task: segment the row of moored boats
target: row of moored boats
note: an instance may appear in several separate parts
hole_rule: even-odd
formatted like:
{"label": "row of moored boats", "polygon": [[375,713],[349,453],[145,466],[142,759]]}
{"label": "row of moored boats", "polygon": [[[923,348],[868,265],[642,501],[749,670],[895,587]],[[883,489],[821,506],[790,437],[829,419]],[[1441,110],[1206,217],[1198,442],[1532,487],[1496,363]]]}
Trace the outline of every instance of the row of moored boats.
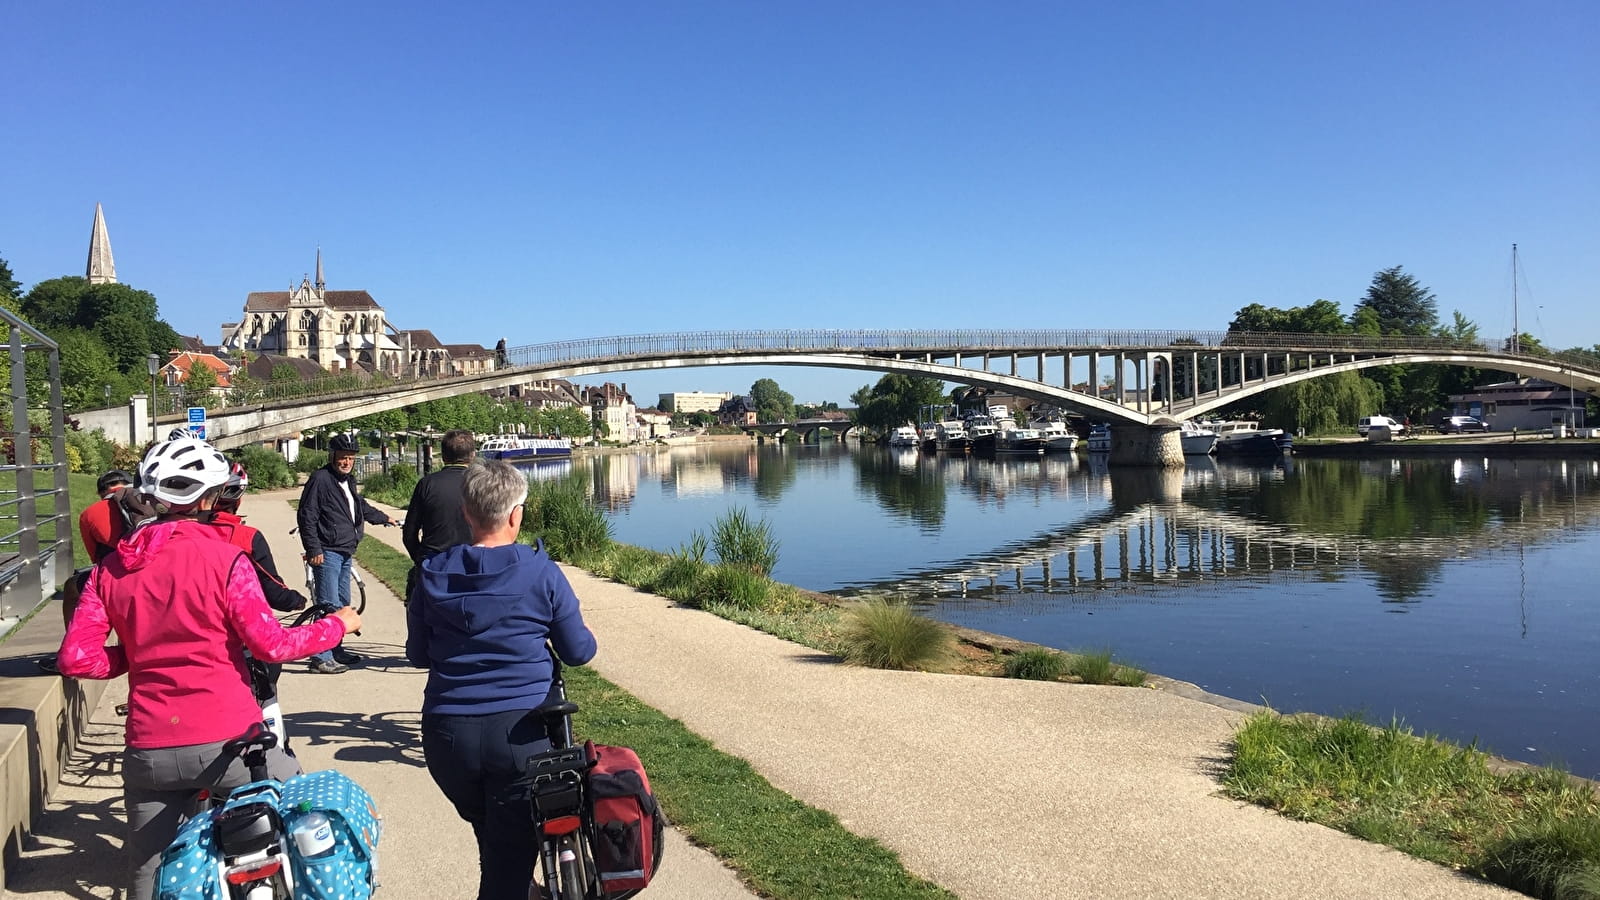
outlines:
{"label": "row of moored boats", "polygon": [[[1108,424],[1091,424],[1083,441],[1060,414],[1033,421],[1023,427],[1006,406],[992,406],[985,412],[915,425],[901,425],[888,436],[889,446],[918,448],[932,452],[972,453],[989,456],[1041,456],[1049,452],[1073,452],[1081,446],[1092,454],[1111,451],[1111,430]],[[1265,456],[1291,451],[1293,438],[1282,429],[1260,428],[1257,422],[1245,420],[1183,423],[1181,440],[1185,455],[1242,455]]]}

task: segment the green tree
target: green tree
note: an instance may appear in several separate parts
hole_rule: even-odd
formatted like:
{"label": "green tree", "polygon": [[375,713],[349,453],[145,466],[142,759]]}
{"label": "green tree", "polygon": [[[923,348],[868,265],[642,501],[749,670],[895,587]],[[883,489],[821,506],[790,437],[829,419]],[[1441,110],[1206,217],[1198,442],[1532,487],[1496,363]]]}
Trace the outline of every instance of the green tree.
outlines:
{"label": "green tree", "polygon": [[[890,373],[880,378],[876,385],[863,388],[852,394],[851,399],[856,406],[855,421],[864,426],[886,432],[908,422],[914,423],[921,420],[923,407],[943,405],[946,397],[942,380],[927,377]],[[962,399],[975,395],[973,391],[965,391]]]}
{"label": "green tree", "polygon": [[105,385],[119,386],[122,378],[111,355],[98,336],[88,331],[74,328],[51,333],[60,346],[60,370],[63,405],[70,412],[99,408],[105,405]]}
{"label": "green tree", "polygon": [[220,405],[220,400],[212,391],[219,385],[216,373],[207,365],[198,361],[193,361],[183,385],[189,405],[203,407],[209,409]]}
{"label": "green tree", "polygon": [[784,422],[792,420],[794,416],[794,399],[790,394],[782,390],[774,379],[762,378],[753,383],[750,390],[750,395],[756,407],[758,420],[763,423]]}
{"label": "green tree", "polygon": [[20,282],[16,280],[6,259],[0,258],[0,304],[15,312],[20,312],[22,292]]}
{"label": "green tree", "polygon": [[[1433,294],[1398,265],[1375,274],[1364,297],[1356,306],[1357,313],[1364,309],[1372,311],[1376,316],[1383,334],[1422,336],[1433,334],[1438,324],[1437,304]],[[1352,317],[1351,326],[1356,327],[1356,319]]]}

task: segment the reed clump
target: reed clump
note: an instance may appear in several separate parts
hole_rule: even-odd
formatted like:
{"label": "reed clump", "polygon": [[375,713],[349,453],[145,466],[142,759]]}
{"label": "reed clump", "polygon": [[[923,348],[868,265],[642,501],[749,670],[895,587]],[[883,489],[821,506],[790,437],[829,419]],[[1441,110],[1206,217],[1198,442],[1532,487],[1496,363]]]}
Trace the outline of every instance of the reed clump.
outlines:
{"label": "reed clump", "polygon": [[1142,686],[1149,676],[1144,671],[1116,661],[1110,649],[1075,652],[1069,659],[1067,674],[1087,684],[1126,686]]}
{"label": "reed clump", "polygon": [[770,525],[765,519],[753,520],[743,507],[735,507],[716,520],[712,527],[710,543],[720,565],[741,567],[762,576],[770,575],[778,560],[779,542],[772,533]]}
{"label": "reed clump", "polygon": [[1029,648],[1005,656],[1003,666],[1006,677],[1027,680],[1058,681],[1069,671],[1070,661],[1062,653],[1046,648]]}

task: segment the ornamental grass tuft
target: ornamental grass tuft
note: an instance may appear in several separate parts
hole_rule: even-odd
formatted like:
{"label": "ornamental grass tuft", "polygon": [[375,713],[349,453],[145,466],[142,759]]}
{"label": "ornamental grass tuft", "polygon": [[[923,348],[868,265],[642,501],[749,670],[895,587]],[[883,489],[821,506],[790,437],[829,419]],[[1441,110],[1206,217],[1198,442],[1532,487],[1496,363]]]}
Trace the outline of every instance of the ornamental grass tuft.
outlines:
{"label": "ornamental grass tuft", "polygon": [[1019,679],[1049,681],[1059,680],[1069,670],[1070,662],[1062,653],[1045,648],[1029,648],[1006,656],[1004,660],[1004,669],[1006,677]]}
{"label": "ornamental grass tuft", "polygon": [[951,651],[954,636],[942,624],[918,615],[906,604],[889,602],[875,597],[849,612],[841,642],[843,654],[851,663],[877,668],[911,670],[936,667],[947,659]]}
{"label": "ornamental grass tuft", "polygon": [[1116,662],[1110,649],[1093,651],[1080,651],[1071,657],[1067,673],[1088,684],[1127,686],[1141,686],[1145,681],[1148,675],[1139,669]]}

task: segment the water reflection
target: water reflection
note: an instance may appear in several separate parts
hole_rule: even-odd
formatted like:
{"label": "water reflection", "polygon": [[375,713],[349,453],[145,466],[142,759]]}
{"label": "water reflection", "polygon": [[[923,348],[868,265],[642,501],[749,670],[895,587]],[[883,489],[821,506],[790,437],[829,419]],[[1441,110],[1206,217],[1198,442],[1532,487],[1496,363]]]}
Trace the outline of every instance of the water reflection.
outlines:
{"label": "water reflection", "polygon": [[1537,762],[1557,752],[1581,772],[1600,772],[1600,630],[1593,628],[1592,561],[1600,552],[1600,463],[1590,460],[1284,461],[1266,466],[1196,459],[1181,473],[1105,467],[1096,458],[984,459],[848,448],[834,442],[818,446],[705,445],[576,460],[575,466],[611,513],[617,539],[669,551],[734,506],[755,507],[782,543],[775,578],[817,591],[895,591],[944,620],[1063,648],[1111,646],[1130,661],[1230,696],[1333,714],[1359,708],[1382,719],[1394,714],[1461,740],[1480,737],[1495,751]]}

